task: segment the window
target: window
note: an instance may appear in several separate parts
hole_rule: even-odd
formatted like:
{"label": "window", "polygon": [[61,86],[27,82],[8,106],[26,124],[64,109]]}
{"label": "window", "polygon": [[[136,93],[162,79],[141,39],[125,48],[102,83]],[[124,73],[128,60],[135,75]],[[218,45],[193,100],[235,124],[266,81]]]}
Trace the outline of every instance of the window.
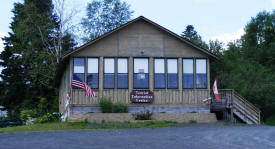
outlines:
{"label": "window", "polygon": [[154,59],[154,87],[157,89],[164,89],[165,87],[165,63],[164,59]]}
{"label": "window", "polygon": [[117,88],[122,89],[127,89],[128,87],[128,59],[126,58],[118,58],[117,69],[118,69],[117,76]]}
{"label": "window", "polygon": [[134,88],[137,89],[148,89],[149,87],[149,83],[148,66],[148,58],[134,58]]}
{"label": "window", "polygon": [[194,61],[193,59],[183,59],[183,88],[194,88],[194,63],[193,65]]}
{"label": "window", "polygon": [[199,88],[208,88],[206,87],[207,85],[207,80],[206,82],[207,78],[206,63],[206,59],[196,59],[196,87]]}
{"label": "window", "polygon": [[87,83],[90,87],[94,89],[98,88],[98,58],[88,58],[88,63],[87,78]]}
{"label": "window", "polygon": [[114,58],[104,58],[104,88],[109,89],[111,89],[115,87],[115,74],[114,69],[115,71],[114,66],[115,66],[114,63]]}
{"label": "window", "polygon": [[177,59],[167,59],[167,88],[169,89],[173,89],[178,88],[178,70]]}
{"label": "window", "polygon": [[74,65],[73,72],[73,78],[71,79],[76,80],[82,82],[86,81],[84,79],[84,71],[85,73],[84,68],[84,58],[74,58],[73,61],[73,67]]}

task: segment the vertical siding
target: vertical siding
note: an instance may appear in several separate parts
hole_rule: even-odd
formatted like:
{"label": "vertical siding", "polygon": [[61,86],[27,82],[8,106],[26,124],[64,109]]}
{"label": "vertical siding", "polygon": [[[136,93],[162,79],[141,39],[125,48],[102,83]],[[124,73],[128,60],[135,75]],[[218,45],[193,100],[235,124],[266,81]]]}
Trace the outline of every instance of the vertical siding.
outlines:
{"label": "vertical siding", "polygon": [[[209,97],[210,93],[210,91],[205,89],[206,90],[181,90],[183,91],[175,90],[157,90],[153,91],[154,95],[154,100],[152,104],[155,105],[177,105],[179,104],[189,106],[187,105],[192,105],[203,106],[202,100]],[[74,89],[72,94],[72,98],[73,98],[72,104],[81,105],[97,105],[98,103],[98,98],[102,97],[106,97],[110,98],[114,102],[119,102],[129,104],[131,104],[130,99],[130,94],[129,90],[125,89],[121,89],[117,90],[118,89],[110,90],[103,90],[102,95],[93,98],[85,96],[85,92],[82,90],[78,89]],[[98,91],[95,91],[96,95],[98,95]]]}

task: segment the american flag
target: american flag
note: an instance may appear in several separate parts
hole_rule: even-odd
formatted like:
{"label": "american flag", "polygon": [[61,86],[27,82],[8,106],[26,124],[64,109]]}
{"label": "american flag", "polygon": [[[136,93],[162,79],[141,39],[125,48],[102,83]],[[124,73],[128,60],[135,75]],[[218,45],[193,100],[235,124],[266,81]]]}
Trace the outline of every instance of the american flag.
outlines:
{"label": "american flag", "polygon": [[75,74],[73,74],[72,85],[74,87],[75,87],[85,90],[85,95],[89,97],[96,97],[96,96],[92,89],[84,82],[82,82],[82,80]]}

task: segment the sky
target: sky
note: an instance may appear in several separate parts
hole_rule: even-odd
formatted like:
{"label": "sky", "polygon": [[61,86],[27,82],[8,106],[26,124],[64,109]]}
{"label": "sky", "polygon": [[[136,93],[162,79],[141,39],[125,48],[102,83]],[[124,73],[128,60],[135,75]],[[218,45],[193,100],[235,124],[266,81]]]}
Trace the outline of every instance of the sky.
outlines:
{"label": "sky", "polygon": [[[275,0],[123,0],[130,4],[130,9],[134,11],[133,18],[135,18],[141,15],[178,34],[182,33],[187,25],[193,25],[198,33],[204,41],[214,40],[218,39],[226,44],[230,41],[240,38],[240,36],[244,34],[244,26],[250,21],[251,17],[255,17],[257,13],[264,10],[271,11],[275,9]],[[13,16],[12,11],[14,2],[21,2],[24,0],[1,0],[0,5],[0,37],[7,36],[10,31],[9,27]],[[85,11],[87,3],[93,0],[66,0],[69,9],[77,10],[76,18],[80,18],[85,15]],[[0,53],[3,49],[3,43],[0,39]],[[76,19],[77,23],[80,19]]]}

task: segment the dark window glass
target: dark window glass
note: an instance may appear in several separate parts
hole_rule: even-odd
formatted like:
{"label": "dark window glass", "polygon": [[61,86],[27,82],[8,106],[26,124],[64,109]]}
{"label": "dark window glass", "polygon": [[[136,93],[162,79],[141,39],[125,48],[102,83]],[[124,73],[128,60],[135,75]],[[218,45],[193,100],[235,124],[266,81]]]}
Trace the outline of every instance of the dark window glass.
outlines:
{"label": "dark window glass", "polygon": [[167,88],[170,89],[174,89],[178,88],[178,70],[177,70],[178,68],[177,59],[167,59]]}
{"label": "dark window glass", "polygon": [[118,74],[117,79],[118,79],[117,82],[117,88],[122,89],[127,89],[128,87],[128,74],[126,74],[120,73],[122,74]]}
{"label": "dark window glass", "polygon": [[84,82],[84,73],[74,73],[73,76],[73,80],[80,81],[80,82]]}
{"label": "dark window glass", "polygon": [[134,76],[134,88],[139,89],[148,89],[149,87],[149,74],[147,73],[135,73]]}
{"label": "dark window glass", "polygon": [[108,89],[113,88],[114,88],[115,84],[114,79],[115,81],[114,74],[115,73],[107,74],[105,72],[104,77],[104,88]]}
{"label": "dark window glass", "polygon": [[159,74],[155,73],[154,78],[154,85],[156,89],[161,89],[165,88],[165,74]]}
{"label": "dark window glass", "polygon": [[120,89],[127,89],[128,87],[128,59],[126,58],[118,58],[117,69],[118,69],[117,76],[117,88]]}
{"label": "dark window glass", "polygon": [[178,88],[178,74],[173,74],[169,73],[167,76],[167,85],[168,83],[167,87],[171,89],[175,89]]}
{"label": "dark window glass", "polygon": [[207,88],[207,82],[206,84],[207,76],[206,74],[196,74],[196,82],[197,88]]}
{"label": "dark window glass", "polygon": [[149,67],[148,62],[148,58],[135,58],[134,61],[134,88],[137,89],[148,89],[149,87],[149,80],[148,65]]}
{"label": "dark window glass", "polygon": [[155,72],[154,77],[154,87],[157,89],[161,89],[165,88],[165,63],[164,59],[159,58],[155,58],[157,59],[154,59],[154,74]]}
{"label": "dark window glass", "polygon": [[99,77],[98,72],[98,58],[88,58],[88,62],[87,75],[87,82],[88,86],[89,86],[93,89],[98,89],[98,78],[99,80],[98,75]]}
{"label": "dark window glass", "polygon": [[104,88],[108,89],[113,88],[115,88],[115,79],[114,75],[115,77],[114,64],[114,58],[104,58]]}
{"label": "dark window glass", "polygon": [[88,73],[87,76],[87,83],[93,90],[93,88],[96,89],[98,88],[98,73]]}
{"label": "dark window glass", "polygon": [[207,76],[206,63],[206,59],[196,59],[196,88],[207,88]]}
{"label": "dark window glass", "polygon": [[194,81],[193,81],[194,79],[194,75],[193,74],[189,74],[185,73],[184,75],[183,73],[183,88],[194,88]]}
{"label": "dark window glass", "polygon": [[193,64],[194,60],[192,59],[183,59],[183,81],[182,79],[183,83],[183,88],[194,88],[194,63]]}
{"label": "dark window glass", "polygon": [[[85,81],[84,76],[85,76],[84,73],[84,58],[74,58],[73,61],[74,68],[73,71],[73,76],[72,80],[77,80],[75,81],[83,82]],[[78,87],[73,87],[74,89]]]}

